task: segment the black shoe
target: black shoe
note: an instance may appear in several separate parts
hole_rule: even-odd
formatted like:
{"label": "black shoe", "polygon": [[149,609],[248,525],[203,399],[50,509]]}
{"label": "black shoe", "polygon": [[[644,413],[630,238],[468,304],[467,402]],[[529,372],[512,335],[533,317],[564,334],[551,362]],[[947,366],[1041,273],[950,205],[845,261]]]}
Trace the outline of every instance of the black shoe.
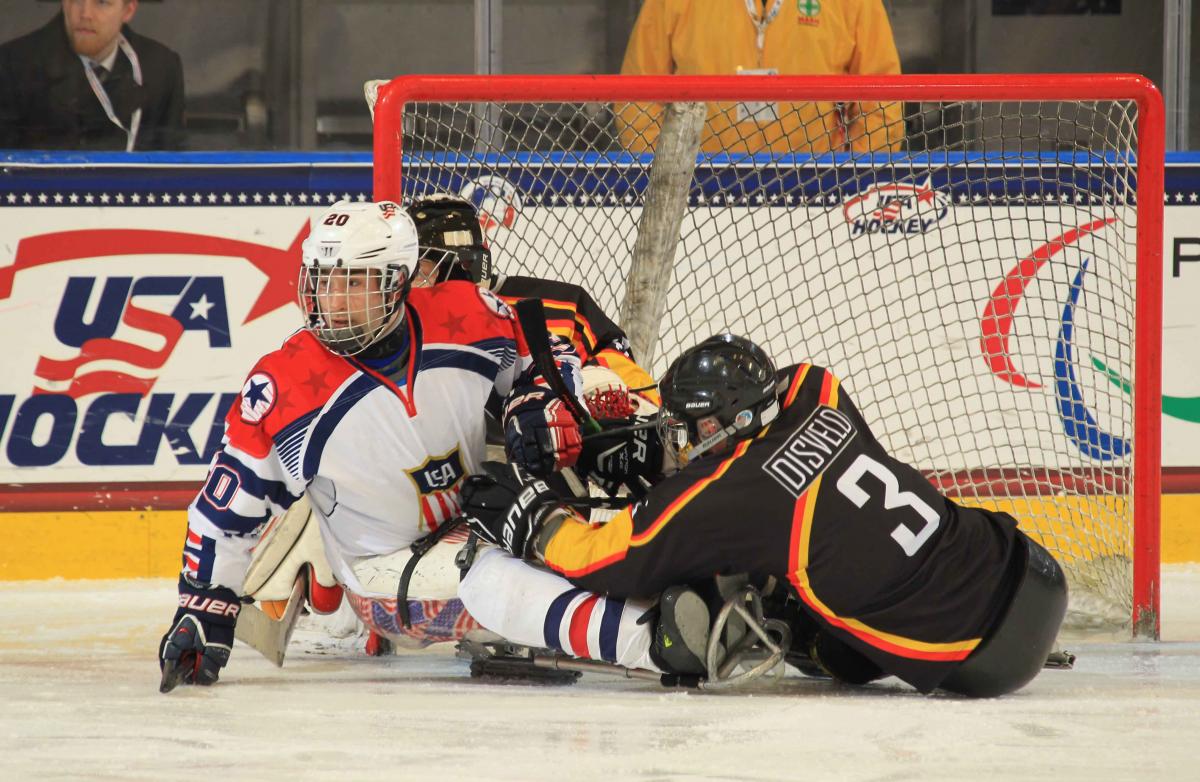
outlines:
{"label": "black shoe", "polygon": [[705,660],[710,628],[710,615],[708,607],[696,592],[687,587],[675,586],[664,590],[660,597],[658,608],[659,615],[650,652],[651,659],[666,673],[700,675],[706,674]]}

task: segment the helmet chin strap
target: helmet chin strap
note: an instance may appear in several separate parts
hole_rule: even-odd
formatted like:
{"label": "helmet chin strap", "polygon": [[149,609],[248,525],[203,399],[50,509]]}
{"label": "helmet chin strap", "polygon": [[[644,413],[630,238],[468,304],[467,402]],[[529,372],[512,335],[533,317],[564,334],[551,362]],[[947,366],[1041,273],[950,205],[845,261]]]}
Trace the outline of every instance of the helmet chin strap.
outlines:
{"label": "helmet chin strap", "polygon": [[747,428],[753,421],[754,415],[748,408],[739,412],[732,423],[693,446],[682,449],[680,456],[685,464],[714,448],[740,430]]}

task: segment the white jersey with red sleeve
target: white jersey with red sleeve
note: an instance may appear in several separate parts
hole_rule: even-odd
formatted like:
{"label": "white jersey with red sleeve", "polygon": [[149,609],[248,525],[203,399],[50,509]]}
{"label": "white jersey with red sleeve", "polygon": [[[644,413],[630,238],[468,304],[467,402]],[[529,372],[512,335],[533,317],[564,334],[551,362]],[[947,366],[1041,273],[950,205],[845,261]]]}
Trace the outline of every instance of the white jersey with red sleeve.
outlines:
{"label": "white jersey with red sleeve", "polygon": [[[307,492],[320,525],[327,556],[337,580],[354,592],[368,595],[351,570],[356,561],[401,550],[458,513],[462,478],[477,470],[485,454],[485,410],[495,412],[519,375],[531,364],[528,348],[510,309],[493,294],[464,281],[411,291],[406,307],[408,359],[404,371],[385,378],[365,363],[333,354],[307,331],[300,331],[256,364],[228,416],[224,444],[214,459],[206,483],[189,508],[183,572],[198,582],[226,586],[240,592],[252,549],[267,522]],[[559,366],[573,393],[581,388],[578,357],[556,345]]]}

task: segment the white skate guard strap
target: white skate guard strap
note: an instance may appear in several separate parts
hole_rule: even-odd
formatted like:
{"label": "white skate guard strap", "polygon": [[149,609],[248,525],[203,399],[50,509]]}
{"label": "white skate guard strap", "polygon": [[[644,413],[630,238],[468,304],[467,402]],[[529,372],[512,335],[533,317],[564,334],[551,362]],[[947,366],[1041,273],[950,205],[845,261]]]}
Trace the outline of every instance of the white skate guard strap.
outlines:
{"label": "white skate guard strap", "polygon": [[[419,560],[412,572],[407,588],[407,599],[412,600],[449,600],[457,597],[460,575],[460,570],[455,560],[458,553],[466,542],[468,531],[464,528],[450,533],[430,547]],[[402,575],[413,554],[412,549],[406,548],[391,554],[361,559],[350,568],[361,585],[364,597],[385,598],[397,598]]]}

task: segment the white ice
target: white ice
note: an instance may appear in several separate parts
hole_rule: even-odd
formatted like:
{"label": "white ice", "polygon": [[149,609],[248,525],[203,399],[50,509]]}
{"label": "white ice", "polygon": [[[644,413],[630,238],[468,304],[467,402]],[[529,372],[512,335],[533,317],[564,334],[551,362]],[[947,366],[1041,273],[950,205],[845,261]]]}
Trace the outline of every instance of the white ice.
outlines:
{"label": "white ice", "polygon": [[299,630],[281,670],[240,644],[218,685],[158,694],[157,642],[173,612],[174,584],[165,580],[0,583],[0,780],[333,780],[860,780],[1047,780],[1200,780],[1193,751],[1200,748],[1200,565],[1165,567],[1162,643],[1083,642],[1067,646],[1079,656],[1074,671],[1044,671],[1027,689],[1006,698],[981,701],[918,694],[892,679],[863,689],[843,689],[796,675],[771,688],[736,694],[666,691],[653,684],[589,674],[570,688],[483,684],[469,679],[466,664],[445,647],[374,660],[308,625]]}

